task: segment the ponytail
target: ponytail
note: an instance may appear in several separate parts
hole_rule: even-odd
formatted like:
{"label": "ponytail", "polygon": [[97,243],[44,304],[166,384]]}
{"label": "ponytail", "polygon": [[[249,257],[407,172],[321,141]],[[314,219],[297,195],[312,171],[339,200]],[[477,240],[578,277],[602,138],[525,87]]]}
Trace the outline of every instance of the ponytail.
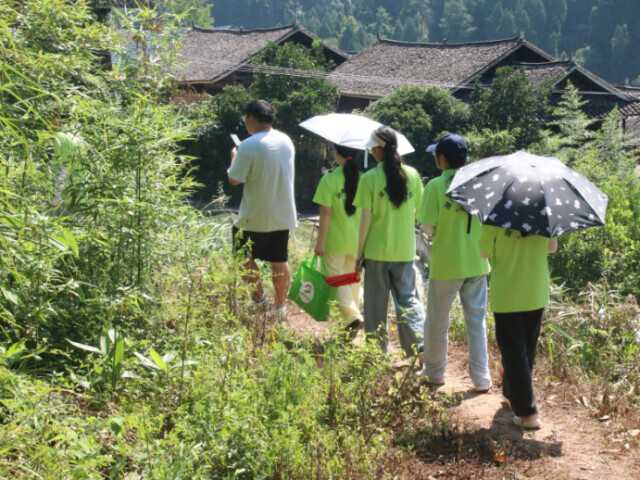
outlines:
{"label": "ponytail", "polygon": [[344,207],[348,216],[352,216],[356,212],[356,208],[353,204],[359,180],[359,171],[354,159],[357,152],[355,149],[339,145],[335,145],[336,152],[341,156],[346,159],[346,161],[343,167],[343,172],[345,179],[344,187],[345,191],[345,196]]}
{"label": "ponytail", "polygon": [[395,132],[390,128],[386,126],[382,126],[375,130],[375,135],[385,142],[383,149],[384,153],[383,168],[386,175],[387,183],[386,191],[390,201],[397,208],[401,206],[408,198],[407,176],[402,168],[402,160],[397,151],[397,138]]}

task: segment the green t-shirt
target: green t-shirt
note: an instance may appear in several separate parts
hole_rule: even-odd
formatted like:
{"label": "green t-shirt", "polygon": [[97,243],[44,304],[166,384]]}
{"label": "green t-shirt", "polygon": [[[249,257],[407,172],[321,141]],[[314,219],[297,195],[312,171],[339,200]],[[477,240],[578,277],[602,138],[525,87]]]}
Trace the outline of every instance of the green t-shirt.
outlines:
{"label": "green t-shirt", "polygon": [[472,217],[457,204],[444,195],[456,171],[455,169],[449,169],[442,172],[440,176],[431,180],[426,185],[417,216],[419,222],[432,225],[434,229],[430,259],[429,276],[435,280],[448,280],[459,279],[484,275],[489,272],[488,261],[480,256],[478,246],[482,225],[477,218]]}
{"label": "green t-shirt", "polygon": [[523,238],[519,231],[488,225],[483,225],[479,246],[482,251],[490,255],[491,266],[490,291],[491,311],[501,313],[531,311],[545,307],[549,301],[549,275],[547,261],[549,238],[536,235],[529,235]]}
{"label": "green t-shirt", "polygon": [[360,208],[350,217],[345,210],[345,179],[342,166],[338,166],[334,171],[323,176],[314,195],[313,202],[325,207],[331,208],[331,216],[325,242],[325,251],[330,254],[353,255],[357,254],[358,234],[360,215]]}
{"label": "green t-shirt", "polygon": [[371,211],[371,222],[365,245],[364,256],[369,260],[404,262],[415,260],[415,211],[420,203],[423,188],[419,173],[410,166],[404,165],[402,167],[407,177],[408,199],[396,208],[389,200],[386,190],[386,175],[381,161],[377,167],[368,171],[361,177],[354,202],[356,206]]}

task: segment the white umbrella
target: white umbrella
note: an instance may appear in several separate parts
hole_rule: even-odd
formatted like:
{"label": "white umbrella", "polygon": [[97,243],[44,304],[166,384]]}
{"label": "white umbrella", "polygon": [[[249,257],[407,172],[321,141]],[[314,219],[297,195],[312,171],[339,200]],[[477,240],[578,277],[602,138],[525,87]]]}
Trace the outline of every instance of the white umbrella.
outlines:
{"label": "white umbrella", "polygon": [[[366,117],[352,114],[332,113],[325,115],[318,115],[310,118],[300,123],[300,126],[336,144],[367,151],[365,145],[374,130],[382,125],[382,124]],[[394,130],[397,136],[398,142],[398,153],[403,156],[411,153],[415,151],[411,144],[405,136]]]}

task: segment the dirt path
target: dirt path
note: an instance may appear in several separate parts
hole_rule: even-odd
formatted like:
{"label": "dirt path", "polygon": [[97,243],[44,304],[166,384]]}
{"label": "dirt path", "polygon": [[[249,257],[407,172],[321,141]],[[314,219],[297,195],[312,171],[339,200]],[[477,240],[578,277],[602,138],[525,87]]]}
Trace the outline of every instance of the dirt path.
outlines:
{"label": "dirt path", "polygon": [[[446,456],[432,447],[415,450],[413,458],[406,465],[414,479],[439,479],[443,478],[532,479],[613,480],[640,479],[640,460],[637,455],[640,438],[640,430],[627,431],[613,420],[598,421],[579,400],[579,395],[557,394],[561,389],[551,381],[538,377],[534,379],[543,426],[539,431],[523,431],[512,424],[513,413],[502,399],[497,371],[493,372],[495,386],[486,394],[475,393],[468,375],[466,345],[450,343],[445,385],[433,391],[435,395],[454,394],[448,402],[454,424],[452,428],[459,436],[454,441],[458,446],[459,454]],[[294,306],[287,322],[294,331],[322,338],[327,334],[326,326],[313,320]],[[490,362],[496,366],[498,358],[494,354]]]}

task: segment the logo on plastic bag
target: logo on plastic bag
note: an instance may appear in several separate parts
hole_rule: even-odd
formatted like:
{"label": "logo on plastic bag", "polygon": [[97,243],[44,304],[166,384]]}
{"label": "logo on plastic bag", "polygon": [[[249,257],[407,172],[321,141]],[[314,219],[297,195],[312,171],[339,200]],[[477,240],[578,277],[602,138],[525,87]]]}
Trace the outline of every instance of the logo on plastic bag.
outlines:
{"label": "logo on plastic bag", "polygon": [[301,284],[299,295],[300,299],[305,303],[311,302],[314,296],[315,290],[314,286],[310,281],[306,281]]}

